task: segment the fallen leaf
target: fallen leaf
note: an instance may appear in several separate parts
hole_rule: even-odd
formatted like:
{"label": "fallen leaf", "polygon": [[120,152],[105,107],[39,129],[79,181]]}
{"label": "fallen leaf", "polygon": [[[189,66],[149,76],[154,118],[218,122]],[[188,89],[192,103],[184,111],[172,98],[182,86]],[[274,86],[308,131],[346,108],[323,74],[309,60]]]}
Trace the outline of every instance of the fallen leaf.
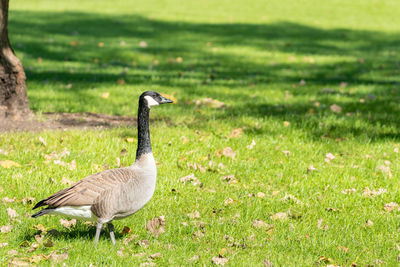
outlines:
{"label": "fallen leaf", "polygon": [[47,232],[45,227],[41,224],[37,224],[39,225],[34,225],[33,228],[40,231],[42,233],[46,233]]}
{"label": "fallen leaf", "polygon": [[150,257],[152,259],[161,258],[162,256],[163,255],[159,252],[157,253],[151,254]]}
{"label": "fallen leaf", "polygon": [[224,108],[226,106],[225,103],[215,99],[210,98],[206,98],[201,100],[196,100],[195,103],[196,106],[200,106],[202,105],[213,108]]}
{"label": "fallen leaf", "polygon": [[8,246],[8,243],[0,243],[0,248]]}
{"label": "fallen leaf", "polygon": [[335,113],[340,113],[342,112],[342,108],[338,105],[336,104],[334,104],[330,106],[330,110]]}
{"label": "fallen leaf", "polygon": [[255,140],[253,139],[250,145],[247,145],[246,148],[250,150],[253,149],[256,144]]}
{"label": "fallen leaf", "polygon": [[200,257],[199,255],[194,255],[192,258],[188,259],[188,261],[193,262],[198,261]]}
{"label": "fallen leaf", "polygon": [[216,265],[222,265],[222,266],[228,263],[229,259],[224,257],[218,256],[212,258],[212,263]]}
{"label": "fallen leaf", "polygon": [[35,202],[35,198],[31,197],[25,197],[21,200],[24,205],[31,204],[33,204]]}
{"label": "fallen leaf", "polygon": [[289,127],[290,126],[290,122],[286,121],[283,122],[284,127]]}
{"label": "fallen leaf", "polygon": [[230,158],[235,159],[236,154],[233,150],[233,149],[229,147],[225,147],[224,149],[223,147],[222,154],[227,157],[232,157]]}
{"label": "fallen leaf", "polygon": [[312,165],[310,165],[307,169],[307,173],[309,173],[317,169]]}
{"label": "fallen leaf", "polygon": [[123,240],[123,244],[127,245],[139,236],[136,235],[132,235]]}
{"label": "fallen leaf", "polygon": [[71,46],[75,46],[79,45],[79,41],[76,40],[72,40],[70,43]]}
{"label": "fallen leaf", "polygon": [[154,236],[157,237],[161,234],[165,232],[165,220],[164,216],[158,216],[160,217],[156,217],[148,221],[146,225],[146,229]]}
{"label": "fallen leaf", "polygon": [[180,177],[180,182],[184,183],[186,185],[187,183],[191,183],[196,186],[199,185],[201,186],[202,184],[195,176],[194,174],[190,174],[190,175],[185,176],[181,178]]}
{"label": "fallen leaf", "polygon": [[76,169],[76,162],[77,161],[73,160],[67,165],[69,166],[69,170],[71,170],[72,171]]}
{"label": "fallen leaf", "polygon": [[182,136],[181,139],[182,143],[185,144],[189,142],[190,142],[190,140],[184,136]]}
{"label": "fallen leaf", "polygon": [[347,253],[349,249],[349,248],[342,246],[338,246],[338,250],[341,251],[346,252]]}
{"label": "fallen leaf", "polygon": [[192,213],[186,215],[188,216],[188,217],[192,219],[196,218],[200,218],[200,214],[197,210]]}
{"label": "fallen leaf", "polygon": [[390,211],[395,210],[399,211],[400,209],[400,207],[398,203],[394,202],[391,202],[384,205],[384,210],[387,212],[392,212]]}
{"label": "fallen leaf", "polygon": [[10,218],[14,218],[19,216],[17,212],[13,209],[11,208],[7,208],[7,213]]}
{"label": "fallen leaf", "polygon": [[257,195],[258,198],[265,198],[266,196],[266,194],[262,192],[258,192]]}
{"label": "fallen leaf", "polygon": [[11,203],[15,202],[16,198],[15,197],[11,199],[7,197],[4,197],[2,200],[3,204],[10,203]]}
{"label": "fallen leaf", "polygon": [[325,156],[325,161],[328,163],[334,159],[336,157],[331,153],[327,153]]}
{"label": "fallen leaf", "polygon": [[133,143],[137,140],[136,139],[131,137],[127,137],[126,140],[128,143]]}
{"label": "fallen leaf", "polygon": [[323,219],[322,218],[318,220],[317,224],[318,228],[325,231],[328,230],[329,227],[327,223],[325,224]]}
{"label": "fallen leaf", "polygon": [[183,62],[183,58],[182,57],[178,57],[174,60],[178,63],[182,63]]}
{"label": "fallen leaf", "polygon": [[266,228],[270,227],[270,225],[263,221],[261,220],[257,220],[257,219],[253,221],[253,226],[256,228]]}
{"label": "fallen leaf", "polygon": [[228,206],[229,204],[233,204],[234,202],[235,201],[231,198],[229,198],[224,201],[224,206]]}
{"label": "fallen leaf", "polygon": [[124,79],[121,78],[117,80],[117,84],[122,85],[124,85],[126,83]]}
{"label": "fallen leaf", "polygon": [[221,179],[224,181],[228,182],[228,184],[237,184],[239,182],[235,177],[234,175],[225,175],[227,176],[223,176]]}
{"label": "fallen leaf", "polygon": [[0,160],[0,166],[4,168],[20,167],[21,165],[19,163],[9,160]]}
{"label": "fallen leaf", "polygon": [[98,47],[101,47],[99,48],[104,47],[104,43],[103,42],[100,42],[98,43]]}
{"label": "fallen leaf", "polygon": [[70,185],[74,184],[74,182],[64,177],[62,177],[61,184],[66,185]]}
{"label": "fallen leaf", "polygon": [[353,193],[357,191],[357,189],[353,188],[349,188],[351,189],[345,189],[341,191],[343,194],[348,194]]}
{"label": "fallen leaf", "polygon": [[263,265],[266,267],[272,267],[273,265],[274,264],[270,261],[266,259],[263,261]]}
{"label": "fallen leaf", "polygon": [[44,140],[42,136],[38,136],[40,137],[38,138],[40,142],[41,142],[43,146],[47,146],[47,144],[45,140]]}
{"label": "fallen leaf", "polygon": [[392,177],[392,174],[389,166],[381,165],[379,166],[377,166],[376,170],[382,172],[384,174],[389,175],[387,176]]}
{"label": "fallen leaf", "polygon": [[372,221],[368,219],[364,225],[363,226],[364,228],[368,227],[372,227],[374,224]]}
{"label": "fallen leaf", "polygon": [[124,256],[124,253],[123,253],[125,249],[124,247],[121,247],[120,250],[117,251],[117,256],[122,257]]}
{"label": "fallen leaf", "polygon": [[18,253],[18,251],[14,249],[9,251],[8,250],[8,255],[13,256],[17,255]]}
{"label": "fallen leaf", "polygon": [[287,212],[277,212],[279,213],[274,214],[271,216],[269,217],[273,220],[284,220],[288,219],[288,215]]}
{"label": "fallen leaf", "polygon": [[363,195],[366,197],[375,197],[383,194],[387,192],[387,190],[383,188],[379,188],[378,191],[374,190],[371,190],[367,187],[366,187],[363,192]]}
{"label": "fallen leaf", "polygon": [[101,95],[102,98],[105,99],[109,98],[110,94],[109,92],[103,92]]}
{"label": "fallen leaf", "polygon": [[294,196],[290,194],[285,193],[285,196],[280,200],[282,201],[286,201],[293,202],[297,204],[301,204],[303,203]]}
{"label": "fallen leaf", "polygon": [[282,151],[282,152],[285,156],[289,156],[291,152],[286,150]]}
{"label": "fallen leaf", "polygon": [[54,242],[53,242],[49,239],[48,239],[43,243],[44,247],[53,247],[54,246]]}
{"label": "fallen leaf", "polygon": [[55,252],[52,252],[49,256],[50,259],[56,262],[60,262],[64,261],[68,258],[68,254],[67,252],[61,253],[63,254],[58,254],[54,251]]}
{"label": "fallen leaf", "polygon": [[243,132],[243,128],[235,128],[237,129],[233,129],[230,134],[229,137],[230,138],[237,138],[241,136],[242,136]]}
{"label": "fallen leaf", "polygon": [[142,48],[146,48],[148,46],[147,42],[143,41],[142,40],[139,44],[140,47]]}
{"label": "fallen leaf", "polygon": [[124,226],[122,232],[123,236],[124,235],[131,233],[132,233],[132,232],[131,228],[130,228],[126,226]]}
{"label": "fallen leaf", "polygon": [[61,225],[68,229],[72,228],[71,227],[71,226],[75,226],[76,224],[76,219],[66,220],[68,219],[60,219],[60,221],[59,221]]}
{"label": "fallen leaf", "polygon": [[203,173],[206,172],[206,168],[203,166],[197,163],[186,162],[188,163],[186,164],[187,166],[188,167],[194,170],[198,170]]}

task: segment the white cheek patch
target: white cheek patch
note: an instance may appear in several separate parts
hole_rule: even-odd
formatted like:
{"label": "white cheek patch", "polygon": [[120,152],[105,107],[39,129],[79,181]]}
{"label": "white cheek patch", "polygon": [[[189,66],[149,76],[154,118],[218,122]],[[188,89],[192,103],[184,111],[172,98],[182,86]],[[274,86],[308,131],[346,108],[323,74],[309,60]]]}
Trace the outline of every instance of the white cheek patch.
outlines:
{"label": "white cheek patch", "polygon": [[145,96],[144,98],[146,99],[149,109],[150,107],[159,105],[159,103],[150,96]]}

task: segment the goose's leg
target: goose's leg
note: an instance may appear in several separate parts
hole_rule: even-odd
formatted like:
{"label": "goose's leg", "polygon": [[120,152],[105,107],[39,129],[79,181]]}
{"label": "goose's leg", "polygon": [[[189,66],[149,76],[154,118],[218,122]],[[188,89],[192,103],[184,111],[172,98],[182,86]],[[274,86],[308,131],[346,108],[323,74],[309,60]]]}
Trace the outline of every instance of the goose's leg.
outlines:
{"label": "goose's leg", "polygon": [[114,227],[112,223],[111,222],[107,224],[108,226],[109,231],[111,240],[114,246],[116,243],[114,232]]}
{"label": "goose's leg", "polygon": [[99,242],[100,232],[101,234],[101,229],[103,225],[103,223],[98,222],[96,229],[96,233],[94,242],[97,243]]}

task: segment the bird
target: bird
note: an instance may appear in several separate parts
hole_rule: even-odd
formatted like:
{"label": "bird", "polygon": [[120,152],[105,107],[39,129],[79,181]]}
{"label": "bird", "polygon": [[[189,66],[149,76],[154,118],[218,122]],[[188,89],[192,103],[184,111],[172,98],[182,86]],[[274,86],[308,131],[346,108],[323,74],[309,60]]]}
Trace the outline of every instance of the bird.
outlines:
{"label": "bird", "polygon": [[47,198],[40,201],[33,207],[33,210],[40,207],[47,206],[46,207],[32,215],[33,219],[46,214],[56,214],[78,219],[97,222],[96,232],[94,242],[98,243],[102,227],[106,223],[109,230],[111,240],[114,246],[116,243],[112,221],[125,218],[135,213],[141,209],[149,202],[153,195],[155,190],[157,175],[157,170],[154,158],[152,152],[149,125],[149,115],[151,107],[168,103],[173,103],[173,101],[164,97],[156,91],[145,91],[140,95],[139,100],[137,121],[138,129],[138,141],[135,161],[131,166],[127,167],[106,170],[86,177],[69,187],[55,193]]}

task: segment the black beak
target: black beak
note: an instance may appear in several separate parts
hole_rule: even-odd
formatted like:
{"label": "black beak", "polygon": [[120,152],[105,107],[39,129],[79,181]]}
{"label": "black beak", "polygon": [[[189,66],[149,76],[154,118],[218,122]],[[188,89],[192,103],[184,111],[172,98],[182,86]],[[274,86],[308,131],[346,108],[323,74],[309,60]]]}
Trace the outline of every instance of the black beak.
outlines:
{"label": "black beak", "polygon": [[161,95],[161,99],[160,104],[173,103],[173,101],[162,96]]}

